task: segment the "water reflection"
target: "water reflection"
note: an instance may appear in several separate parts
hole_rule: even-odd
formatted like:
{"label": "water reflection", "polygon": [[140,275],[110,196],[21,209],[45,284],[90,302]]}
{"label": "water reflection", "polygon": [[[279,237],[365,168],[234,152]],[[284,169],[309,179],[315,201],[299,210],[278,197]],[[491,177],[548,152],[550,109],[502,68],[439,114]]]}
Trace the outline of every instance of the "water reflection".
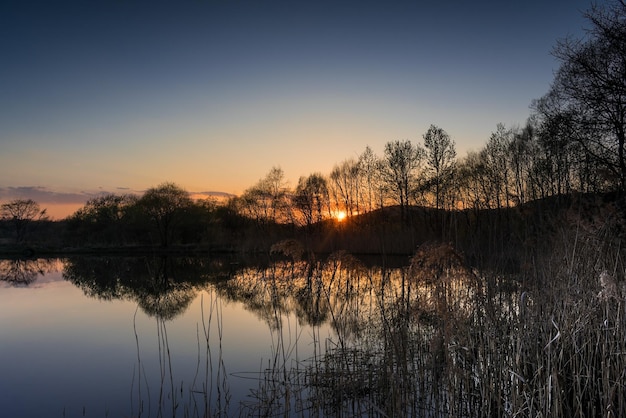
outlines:
{"label": "water reflection", "polygon": [[[152,332],[141,331],[135,314],[133,321],[133,328],[135,336],[137,361],[133,370],[133,378],[131,386],[131,416],[138,417],[164,416],[179,417],[197,417],[213,415],[227,415],[231,396],[221,343],[223,330],[221,301],[214,292],[201,294],[201,321],[197,326],[196,332],[197,353],[193,356],[196,360],[192,378],[187,381],[179,379],[180,356],[175,350],[176,338],[171,341],[168,320],[158,315],[153,318],[156,323],[156,351]],[[154,356],[159,367],[154,367]]]}
{"label": "water reflection", "polygon": [[349,254],[340,252],[330,256],[327,260],[312,263],[303,261],[291,262],[275,262],[268,268],[249,268],[239,271],[229,280],[215,284],[216,288],[225,298],[242,302],[271,328],[279,329],[281,325],[278,321],[284,315],[295,314],[302,325],[318,326],[329,321],[343,341],[359,334],[361,312],[364,306],[371,306],[371,301],[367,300],[374,278],[371,270],[366,269],[358,259]]}
{"label": "water reflection", "polygon": [[[229,260],[176,257],[113,258],[79,257],[66,259],[62,276],[93,299],[130,301],[138,307],[132,321],[136,357],[131,384],[131,416],[210,416],[476,416],[485,411],[485,404],[494,416],[506,413],[503,401],[518,388],[509,371],[517,369],[516,347],[510,343],[519,324],[516,291],[502,291],[497,282],[475,274],[451,247],[424,247],[402,268],[369,267],[352,255],[340,251],[322,260],[306,261],[296,257],[267,264],[232,264]],[[236,321],[241,307],[265,325],[271,353],[265,355],[253,339],[254,327]],[[244,351],[243,357],[233,361],[226,346],[225,334],[242,342],[229,348]],[[189,309],[199,304],[199,311]],[[223,314],[226,306],[231,316]],[[493,395],[489,388],[500,390]]]}
{"label": "water reflection", "polygon": [[176,257],[160,257],[124,258],[83,257],[71,258],[66,262],[63,277],[81,289],[85,295],[103,300],[121,299],[135,301],[146,314],[166,320],[171,320],[185,311],[196,296],[199,288],[209,281],[222,279],[227,271],[222,260],[213,259]]}
{"label": "water reflection", "polygon": [[352,415],[393,416],[418,416],[442,413],[466,417],[470,409],[479,407],[480,399],[470,395],[479,391],[480,384],[474,373],[481,361],[472,350],[473,337],[485,335],[471,332],[477,321],[485,321],[484,283],[464,264],[461,257],[449,246],[437,246],[416,254],[407,268],[387,269],[380,267],[367,267],[352,255],[340,252],[321,262],[278,262],[265,269],[245,269],[228,281],[217,284],[216,288],[224,297],[245,302],[246,307],[264,321],[272,332],[279,336],[284,335],[285,319],[294,313],[301,324],[316,327],[324,323],[329,323],[334,331],[333,338],[315,339],[312,356],[290,365],[280,356],[295,348],[280,338],[276,343],[276,356],[259,378],[260,386],[255,392],[257,401],[251,409],[255,415],[274,414],[298,415],[303,413],[324,416]]}
{"label": "water reflection", "polygon": [[47,273],[57,270],[59,267],[57,260],[39,259],[2,259],[0,262],[0,280],[7,283],[12,286],[28,286],[34,283],[38,277],[42,276]]}

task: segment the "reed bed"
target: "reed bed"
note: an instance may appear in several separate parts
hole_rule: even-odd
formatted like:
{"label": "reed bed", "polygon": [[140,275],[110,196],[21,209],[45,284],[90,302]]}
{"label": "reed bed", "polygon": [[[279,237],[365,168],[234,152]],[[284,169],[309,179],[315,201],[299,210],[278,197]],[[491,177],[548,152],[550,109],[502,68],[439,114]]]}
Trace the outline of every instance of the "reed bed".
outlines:
{"label": "reed bed", "polygon": [[[194,381],[183,416],[344,417],[621,417],[626,416],[626,291],[623,252],[618,240],[611,240],[607,230],[562,229],[560,238],[526,265],[521,275],[504,275],[473,270],[465,264],[462,255],[449,245],[424,245],[415,253],[407,267],[398,269],[367,268],[349,253],[337,253],[323,261],[304,262],[299,255],[290,261],[275,261],[268,269],[248,269],[217,285],[198,343],[205,378]],[[255,379],[256,385],[241,405],[228,404],[228,380],[240,377],[228,375],[219,350],[216,358],[214,342],[208,340],[210,324],[220,328],[219,298],[243,301],[247,307],[265,321],[272,336],[272,357],[262,360],[258,370],[247,373],[246,379]],[[334,337],[320,339],[318,332],[323,323],[332,324]],[[171,388],[170,398],[183,402],[182,388]],[[164,383],[169,377],[169,363],[163,355]],[[304,343],[314,355],[301,357],[300,352]],[[303,325],[312,333],[302,342]],[[167,351],[165,326],[160,337]],[[294,313],[298,323],[289,322]]]}
{"label": "reed bed", "polygon": [[[510,277],[473,271],[465,265],[460,255],[448,245],[425,246],[415,254],[408,268],[392,271],[353,268],[348,274],[335,259],[318,268],[315,278],[325,294],[329,316],[337,328],[337,338],[320,342],[319,356],[299,362],[299,372],[280,382],[292,396],[297,392],[302,406],[298,413],[302,416],[531,417],[553,417],[626,416],[626,331],[624,322],[625,298],[621,249],[614,246],[598,246],[591,236],[583,237],[572,230],[573,236],[564,236],[562,243],[533,265],[533,277]],[[360,311],[352,333],[339,326],[357,305]],[[347,280],[361,283],[360,291],[346,289]]]}

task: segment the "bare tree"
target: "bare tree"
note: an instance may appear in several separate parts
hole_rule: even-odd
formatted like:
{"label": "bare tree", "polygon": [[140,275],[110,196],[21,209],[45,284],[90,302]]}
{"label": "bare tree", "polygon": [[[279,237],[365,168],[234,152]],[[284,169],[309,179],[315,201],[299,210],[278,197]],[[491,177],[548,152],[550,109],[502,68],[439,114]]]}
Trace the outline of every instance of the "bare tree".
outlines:
{"label": "bare tree", "polygon": [[457,174],[459,192],[462,208],[478,210],[489,208],[489,202],[491,198],[487,173],[486,172],[486,166],[483,157],[484,153],[472,152],[468,152],[466,156],[457,165]]}
{"label": "bare tree", "polygon": [[362,193],[364,201],[364,205],[366,205],[367,211],[372,211],[374,208],[374,202],[376,201],[377,187],[379,172],[380,161],[369,146],[367,146],[363,153],[359,157],[358,163],[363,177],[363,184],[364,192]]}
{"label": "bare tree", "polygon": [[324,212],[329,209],[330,202],[327,181],[320,173],[315,173],[305,177],[300,177],[293,199],[295,207],[301,214],[307,227],[311,227],[315,223],[320,222],[324,217]]}
{"label": "bare tree", "polygon": [[273,222],[286,220],[286,214],[285,212],[288,207],[287,200],[288,188],[283,169],[279,167],[273,167],[270,171],[260,183],[261,187],[267,194],[270,200],[271,216]]}
{"label": "bare tree", "polygon": [[[552,181],[560,181],[562,185],[567,186],[567,182],[571,182],[572,188],[585,192],[600,191],[613,188],[620,184],[619,171],[615,165],[618,154],[605,137],[593,128],[591,124],[583,123],[582,113],[563,98],[558,91],[553,88],[550,92],[532,104],[534,118],[538,119],[539,142],[545,157],[543,161],[545,172],[537,173],[547,177]],[[549,185],[545,183],[541,185],[543,195],[551,194],[549,188],[555,188],[554,184]]]}
{"label": "bare tree", "polygon": [[359,205],[360,177],[361,171],[359,163],[352,159],[343,161],[340,165],[335,165],[330,175],[330,179],[332,183],[332,187],[337,206],[342,207],[350,217],[359,211]]}
{"label": "bare tree", "polygon": [[515,200],[517,204],[523,204],[528,200],[528,196],[534,196],[533,187],[535,183],[533,180],[540,171],[542,163],[540,156],[539,145],[536,140],[535,129],[529,121],[523,129],[512,130],[512,139],[509,148],[509,160],[512,176],[512,188],[511,197]]}
{"label": "bare tree", "polygon": [[[513,138],[513,132],[502,124],[498,124],[496,131],[491,136],[486,146],[481,152],[481,158],[484,164],[488,179],[491,199],[495,199],[495,207],[500,208],[510,206],[510,184],[511,172],[509,161],[509,152]],[[494,206],[489,202],[489,208]]]}
{"label": "bare tree", "polygon": [[17,244],[23,243],[26,239],[31,231],[34,222],[47,219],[46,210],[41,210],[39,204],[31,199],[16,199],[0,206],[0,218],[8,222],[13,231],[14,237],[14,242]]}
{"label": "bare tree", "polygon": [[426,153],[426,159],[427,171],[430,175],[429,184],[433,186],[435,195],[435,206],[438,210],[443,207],[443,201],[444,189],[451,179],[454,173],[456,153],[454,142],[444,130],[432,124],[423,136]]}
{"label": "bare tree", "polygon": [[617,179],[617,184],[622,190],[626,189],[626,2],[611,1],[603,8],[596,5],[584,15],[592,25],[584,39],[568,38],[559,42],[552,54],[562,62],[549,94],[557,96],[562,109],[570,115],[576,127],[574,138],[581,143],[588,154],[603,164]]}
{"label": "bare tree", "polygon": [[385,181],[397,198],[397,203],[400,205],[402,218],[405,219],[406,213],[408,208],[410,192],[414,186],[416,177],[416,173],[422,162],[424,157],[424,150],[418,145],[414,146],[408,139],[404,141],[394,141],[386,143],[384,155],[384,163],[382,173]]}
{"label": "bare tree", "polygon": [[245,214],[260,223],[284,221],[290,218],[288,212],[289,206],[287,200],[288,192],[287,183],[284,178],[284,173],[282,169],[278,167],[273,167],[267,175],[245,191],[239,200]]}

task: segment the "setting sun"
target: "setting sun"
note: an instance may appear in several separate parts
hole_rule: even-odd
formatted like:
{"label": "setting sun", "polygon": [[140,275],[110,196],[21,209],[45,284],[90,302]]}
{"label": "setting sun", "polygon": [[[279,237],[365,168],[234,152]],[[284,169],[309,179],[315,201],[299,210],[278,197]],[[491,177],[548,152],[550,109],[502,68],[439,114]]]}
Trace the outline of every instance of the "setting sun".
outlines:
{"label": "setting sun", "polygon": [[345,211],[338,211],[335,213],[335,217],[338,222],[342,222],[346,217],[347,215]]}

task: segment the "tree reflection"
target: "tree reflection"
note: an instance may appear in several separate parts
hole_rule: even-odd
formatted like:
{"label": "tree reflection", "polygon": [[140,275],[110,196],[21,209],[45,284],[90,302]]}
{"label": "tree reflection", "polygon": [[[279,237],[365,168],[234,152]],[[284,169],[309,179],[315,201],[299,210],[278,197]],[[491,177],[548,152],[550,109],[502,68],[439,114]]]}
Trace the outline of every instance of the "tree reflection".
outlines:
{"label": "tree reflection", "polygon": [[[332,416],[474,416],[484,399],[478,398],[482,386],[474,376],[494,359],[493,353],[481,358],[475,346],[485,347],[490,312],[502,317],[507,305],[491,306],[486,303],[482,283],[465,264],[461,256],[448,244],[421,247],[406,267],[387,269],[380,267],[368,268],[354,256],[343,252],[334,253],[322,262],[275,262],[268,268],[243,270],[231,280],[219,284],[220,295],[241,301],[244,306],[266,322],[273,337],[273,355],[259,377],[259,387],[252,392],[256,401],[243,405],[256,415],[291,414],[297,404],[311,415]],[[293,313],[301,325],[312,326],[314,357],[304,360],[290,357],[295,351],[291,330],[283,325]],[[318,337],[319,327],[325,323],[331,324],[335,336],[323,340]]]}
{"label": "tree reflection", "polygon": [[78,287],[88,296],[104,300],[122,299],[136,302],[146,314],[166,320],[171,320],[185,311],[194,299],[199,288],[209,281],[222,277],[228,269],[221,260],[178,257],[142,257],[128,258],[116,257],[79,257],[68,260],[63,273],[64,278]]}
{"label": "tree reflection", "polygon": [[41,259],[5,259],[0,261],[0,280],[8,283],[13,286],[28,286],[36,281],[37,277],[53,270],[57,267],[55,260]]}
{"label": "tree reflection", "polygon": [[305,286],[297,290],[294,296],[297,302],[296,307],[296,317],[304,323],[313,326],[318,326],[324,323],[328,320],[329,308],[326,302],[321,286],[319,286],[320,281],[313,275],[313,269],[309,269]]}
{"label": "tree reflection", "polygon": [[[433,245],[420,248],[406,266],[399,268],[367,267],[356,257],[344,252],[337,252],[322,260],[305,261],[298,259],[271,262],[268,266],[255,265],[233,268],[230,263],[210,259],[158,257],[130,258],[78,258],[67,262],[64,276],[93,298],[133,300],[147,314],[157,320],[158,352],[161,356],[159,403],[181,398],[172,375],[166,324],[186,310],[201,289],[211,294],[211,313],[226,301],[237,301],[266,324],[271,337],[272,354],[258,373],[258,385],[240,407],[254,415],[291,415],[297,411],[323,416],[478,416],[483,404],[503,398],[510,385],[503,380],[512,361],[511,350],[501,355],[493,341],[504,343],[512,327],[497,326],[503,335],[494,335],[490,325],[510,323],[515,314],[509,303],[514,298],[501,298],[496,304],[485,290],[487,284],[468,269],[461,256],[449,245]],[[217,376],[212,373],[209,332],[205,326],[206,350],[198,352],[205,360],[206,383],[220,381],[225,368],[220,355],[221,320],[217,330]],[[501,392],[487,396],[481,381],[489,381]],[[299,358],[305,326],[307,337],[307,358]],[[325,324],[332,330],[332,335],[321,337]],[[499,404],[494,411],[504,412]],[[139,396],[145,388],[138,385]]]}
{"label": "tree reflection", "polygon": [[[63,274],[64,278],[80,288],[88,296],[103,300],[128,300],[137,304],[137,310],[133,320],[137,356],[131,388],[131,416],[180,416],[209,416],[209,411],[227,409],[229,399],[228,384],[222,359],[221,344],[216,352],[212,352],[214,341],[221,340],[221,303],[207,284],[212,281],[220,281],[229,275],[230,264],[224,260],[213,258],[148,256],[131,258],[117,257],[77,257],[67,261]],[[201,290],[205,290],[209,299],[206,305],[201,298],[202,316],[201,320],[202,330],[198,332],[198,345],[197,370],[190,387],[176,378],[177,369],[174,365],[175,349],[170,343],[168,322],[182,315],[188,308]],[[156,326],[156,335],[152,334],[153,327],[147,331],[143,330],[137,315],[138,310],[143,311]],[[157,366],[153,367],[154,354],[157,356]]]}
{"label": "tree reflection", "polygon": [[[172,416],[178,415],[177,402],[186,402],[172,370],[167,322],[184,312],[201,288],[210,300],[201,300],[202,328],[197,327],[199,377],[194,377],[188,397],[190,416],[204,409],[206,417],[228,410],[230,392],[222,350],[222,305],[235,300],[265,323],[271,339],[271,357],[262,360],[260,369],[242,371],[246,378],[258,377],[239,407],[239,415],[266,416],[493,416],[518,415],[527,410],[549,412],[556,404],[549,399],[558,395],[568,409],[569,393],[555,391],[555,383],[574,392],[572,361],[587,361],[609,375],[611,384],[617,385],[624,368],[623,356],[610,356],[613,366],[598,362],[597,350],[588,341],[600,341],[606,353],[625,353],[621,316],[626,286],[606,281],[614,279],[601,276],[602,293],[594,286],[581,293],[576,285],[564,290],[557,286],[544,296],[532,288],[521,293],[519,281],[469,269],[461,255],[450,245],[423,245],[403,267],[365,266],[358,258],[341,251],[322,259],[307,261],[297,258],[250,266],[209,259],[147,257],[134,259],[78,259],[67,261],[64,277],[81,287],[86,294],[99,298],[132,300],[156,322],[160,379],[158,402],[172,408]],[[137,390],[140,400],[149,391],[138,341]],[[577,345],[576,333],[585,333],[588,345]],[[580,295],[584,303],[571,304]],[[598,396],[585,393],[589,400]],[[609,379],[593,372],[592,376]],[[527,399],[540,405],[529,405]]]}
{"label": "tree reflection", "polygon": [[[222,352],[221,305],[234,300],[266,324],[271,340],[271,354],[259,370],[243,371],[248,379],[255,375],[257,384],[239,406],[240,415],[271,416],[300,414],[314,416],[498,416],[506,414],[504,401],[520,390],[511,375],[520,354],[512,343],[515,331],[519,329],[515,289],[510,287],[488,288],[494,284],[467,267],[462,256],[449,245],[424,245],[401,267],[366,266],[357,257],[339,251],[323,259],[305,261],[296,258],[249,266],[208,259],[171,258],[161,257],[92,259],[80,258],[68,261],[64,275],[90,296],[107,299],[117,298],[135,301],[142,310],[156,320],[160,378],[158,402],[176,415],[186,386],[178,385],[172,370],[167,322],[184,312],[201,289],[210,298],[206,305],[201,300],[202,316],[198,336],[199,379],[193,381],[186,411],[222,411],[222,407],[211,403],[211,397],[227,406],[230,397]],[[148,390],[138,341],[137,395],[142,399]]]}
{"label": "tree reflection", "polygon": [[337,252],[324,261],[309,262],[305,261],[276,261],[268,268],[247,268],[235,273],[230,280],[215,284],[223,297],[243,303],[246,309],[254,313],[273,329],[279,329],[281,317],[294,313],[302,325],[318,326],[330,320],[334,328],[343,339],[359,333],[359,316],[362,309],[362,294],[369,291],[366,285],[369,280],[368,271],[357,258],[344,252]]}

